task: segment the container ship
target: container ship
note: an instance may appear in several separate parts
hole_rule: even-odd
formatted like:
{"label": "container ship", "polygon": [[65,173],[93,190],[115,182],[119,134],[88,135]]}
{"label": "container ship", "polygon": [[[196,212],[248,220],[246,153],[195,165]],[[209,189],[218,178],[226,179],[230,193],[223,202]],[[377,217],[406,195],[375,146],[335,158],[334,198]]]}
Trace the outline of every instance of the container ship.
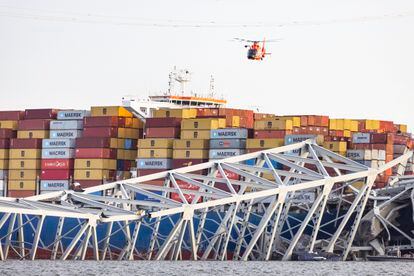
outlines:
{"label": "container ship", "polygon": [[[226,100],[217,98],[211,92],[209,96],[186,95],[183,90],[178,93],[167,92],[161,95],[153,95],[146,99],[139,99],[132,96],[123,97],[121,106],[94,106],[86,110],[60,110],[55,108],[0,111],[0,193],[4,196],[23,199],[64,190],[80,191],[89,188],[138,177],[147,176],[171,170],[289,145],[312,139],[321,147],[369,168],[378,168],[413,149],[414,143],[406,125],[383,120],[332,118],[322,115],[281,115],[260,113],[249,110],[226,107]],[[414,159],[410,158],[402,171],[399,167],[388,169],[376,177],[373,189],[383,190],[393,175],[412,175]],[[49,235],[59,223],[59,218],[45,220],[41,237],[44,244],[53,243],[56,235]],[[149,227],[140,234],[138,249],[147,250],[154,236]],[[212,213],[207,216],[204,228],[213,232],[217,230],[217,213]],[[215,177],[239,181],[242,176],[224,168]],[[169,193],[168,197],[176,202],[193,201],[195,196]],[[310,192],[301,194],[294,199],[305,204],[316,199],[317,194]],[[174,184],[185,190],[195,190],[200,187],[178,180]],[[160,223],[158,232],[166,235],[173,227],[168,223]],[[125,239],[120,236],[119,241],[114,234],[114,246],[123,250]],[[182,86],[187,80],[182,72],[173,74]],[[165,184],[164,179],[147,181],[147,185],[161,186]],[[286,169],[283,163],[274,161],[271,166],[279,170]],[[230,187],[220,182],[216,188],[229,192]],[[136,201],[154,200],[149,197],[137,194]],[[329,219],[330,214],[338,216],[342,210],[324,214],[324,221]],[[333,233],[337,225],[325,225],[325,231]],[[292,216],[301,220],[306,216],[297,210]],[[105,236],[105,228],[97,231],[98,239]],[[301,155],[299,150],[290,150],[292,157]],[[264,179],[275,180],[271,174],[262,174]],[[250,223],[259,224],[258,219],[250,217]],[[364,183],[354,182],[353,187],[361,187]],[[7,229],[2,228],[0,234],[6,237]],[[246,164],[254,165],[255,160],[245,160]],[[197,174],[208,175],[207,171],[199,170]],[[125,229],[120,225],[114,225],[114,229]],[[239,250],[235,244],[229,251]],[[29,237],[30,229],[23,227]],[[242,186],[234,186],[235,193]],[[96,196],[102,196],[102,191],[97,191]],[[222,210],[221,215],[225,215],[228,210]],[[30,237],[27,242],[33,242],[34,237]],[[200,197],[199,202],[207,200]],[[307,229],[308,235],[313,234]],[[28,217],[22,220],[30,221]],[[73,232],[70,237],[76,237]]]}

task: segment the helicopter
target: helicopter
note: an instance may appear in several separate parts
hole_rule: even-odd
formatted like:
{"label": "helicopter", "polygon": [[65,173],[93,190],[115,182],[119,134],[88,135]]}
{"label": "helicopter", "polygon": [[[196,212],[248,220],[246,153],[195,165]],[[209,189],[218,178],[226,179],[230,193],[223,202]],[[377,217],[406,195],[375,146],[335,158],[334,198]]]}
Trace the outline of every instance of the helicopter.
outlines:
{"label": "helicopter", "polygon": [[[248,48],[247,54],[247,58],[250,60],[258,60],[260,61],[264,59],[266,55],[271,55],[271,53],[266,52],[265,46],[266,40],[264,38],[262,42],[261,42],[257,40],[250,40],[238,38],[234,38],[234,40],[242,42],[246,42],[251,43],[250,45],[246,45],[243,47]],[[269,40],[266,42],[276,42],[280,40],[278,40]]]}

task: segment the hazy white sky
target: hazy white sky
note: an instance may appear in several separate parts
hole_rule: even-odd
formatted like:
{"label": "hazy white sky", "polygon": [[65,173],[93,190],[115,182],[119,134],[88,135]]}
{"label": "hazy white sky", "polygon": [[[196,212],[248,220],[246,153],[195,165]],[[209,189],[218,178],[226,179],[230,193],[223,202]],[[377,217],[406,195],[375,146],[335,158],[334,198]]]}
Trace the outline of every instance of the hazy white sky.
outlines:
{"label": "hazy white sky", "polygon": [[[174,65],[190,69],[193,73],[193,90],[207,92],[211,73],[215,78],[216,90],[226,96],[232,107],[260,107],[261,111],[282,114],[326,114],[333,117],[378,118],[414,125],[414,50],[414,16],[407,16],[396,19],[360,20],[330,24],[275,27],[265,23],[266,27],[204,28],[160,27],[142,27],[135,22],[154,23],[200,23],[214,21],[220,23],[299,22],[311,20],[325,21],[414,12],[414,0],[318,0],[264,1],[227,0],[211,1],[177,0],[171,1],[59,0],[0,0],[0,109],[35,108],[51,107],[62,108],[86,108],[92,105],[115,105],[121,103],[121,97],[126,94],[145,94],[167,90],[169,72]],[[234,37],[257,39],[265,38],[283,38],[280,43],[267,46],[272,55],[262,62],[248,61],[242,44],[229,41]],[[74,18],[73,22],[63,22],[69,17]]]}

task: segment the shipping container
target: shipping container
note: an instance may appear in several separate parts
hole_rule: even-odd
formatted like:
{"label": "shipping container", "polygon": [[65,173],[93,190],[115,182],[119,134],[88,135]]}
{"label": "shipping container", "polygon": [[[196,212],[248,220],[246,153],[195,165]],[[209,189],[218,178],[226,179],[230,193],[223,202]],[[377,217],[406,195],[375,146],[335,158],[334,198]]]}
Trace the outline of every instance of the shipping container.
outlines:
{"label": "shipping container", "polygon": [[10,139],[0,139],[0,149],[9,149],[10,147]]}
{"label": "shipping container", "polygon": [[285,140],[283,139],[247,139],[246,144],[246,148],[251,149],[266,149],[279,147],[284,145]]}
{"label": "shipping container", "polygon": [[287,135],[293,134],[291,130],[257,130],[255,131],[254,132],[254,138],[257,139],[277,138],[283,138]]}
{"label": "shipping container", "polygon": [[39,177],[40,173],[40,170],[31,170],[26,169],[22,170],[9,170],[9,176],[8,176],[10,180],[35,180]]}
{"label": "shipping container", "polygon": [[68,190],[69,188],[69,180],[43,180],[41,181],[40,182],[40,191],[51,191]]}
{"label": "shipping container", "polygon": [[8,170],[9,168],[9,160],[7,159],[0,159],[0,170]]}
{"label": "shipping container", "polygon": [[45,160],[41,160],[41,166],[42,170],[61,170],[63,169],[70,170],[74,168],[74,159],[43,159]]}
{"label": "shipping container", "polygon": [[88,159],[95,158],[102,159],[100,158],[109,159],[116,159],[117,154],[117,150],[116,149],[104,148],[77,148],[75,151],[75,158],[79,158]]}
{"label": "shipping container", "polygon": [[111,170],[116,170],[117,164],[117,160],[113,159],[76,159],[75,162],[75,169],[92,169]]}
{"label": "shipping container", "polygon": [[244,139],[248,138],[248,133],[247,129],[230,129],[226,128],[228,129],[223,129],[211,130],[211,134],[210,138],[213,139]]}
{"label": "shipping container", "polygon": [[140,149],[142,148],[138,149],[137,158],[162,158],[160,159],[167,158],[172,158],[173,154],[173,150],[171,149]]}
{"label": "shipping container", "polygon": [[146,128],[150,128],[167,127],[171,127],[180,128],[182,119],[180,118],[176,118],[172,117],[170,118],[147,118],[145,124]]}
{"label": "shipping container", "polygon": [[207,139],[176,139],[175,141],[174,139],[173,146],[174,150],[179,149],[209,149],[209,140]]}
{"label": "shipping container", "polygon": [[75,151],[74,149],[64,148],[47,148],[42,150],[42,159],[65,159],[74,158],[75,156]]}
{"label": "shipping container", "polygon": [[49,131],[47,130],[19,130],[17,133],[17,138],[22,139],[36,138],[40,139],[49,138]]}
{"label": "shipping container", "polygon": [[0,159],[9,159],[10,154],[10,150],[8,149],[0,149]]}
{"label": "shipping container", "polygon": [[114,148],[114,149],[118,148],[119,143],[118,139],[114,138],[110,138],[94,137],[96,138],[90,137],[83,137],[81,138],[76,138],[76,148]]}
{"label": "shipping container", "polygon": [[172,164],[174,169],[177,168],[185,167],[199,164],[208,162],[208,159],[189,159],[186,158],[182,159],[173,159]]}
{"label": "shipping container", "polygon": [[106,181],[101,179],[97,180],[77,180],[76,183],[80,184],[80,187],[84,189],[86,188],[93,187],[106,183]]}
{"label": "shipping container", "polygon": [[346,157],[353,160],[371,160],[372,158],[372,151],[370,150],[347,150]]}
{"label": "shipping container", "polygon": [[5,139],[16,138],[17,132],[13,130],[9,129],[0,129],[0,139]]}
{"label": "shipping container", "polygon": [[2,129],[6,129],[17,130],[18,128],[18,121],[0,121],[0,128]]}
{"label": "shipping container", "polygon": [[83,121],[79,120],[68,120],[64,121],[56,120],[52,120],[50,123],[50,130],[79,130],[83,129]]}
{"label": "shipping container", "polygon": [[9,160],[9,169],[12,170],[30,169],[31,170],[39,170],[41,167],[41,160],[39,159],[11,159],[13,160]]}
{"label": "shipping container", "polygon": [[36,190],[37,186],[37,181],[35,180],[9,180],[8,185],[8,190],[23,190],[27,191],[27,190],[31,191]]}
{"label": "shipping container", "polygon": [[72,178],[73,176],[73,170],[64,170],[66,169],[59,170],[53,169],[55,170],[42,170],[40,175],[40,179],[43,180],[67,180]]}
{"label": "shipping container", "polygon": [[336,141],[334,142],[325,142],[323,143],[323,147],[329,150],[336,152],[342,152],[340,153],[346,152],[347,148],[347,143],[345,142],[340,141]]}
{"label": "shipping container", "polygon": [[76,181],[79,180],[97,180],[102,179],[111,180],[115,180],[115,171],[107,170],[93,169],[89,170],[77,169],[74,172],[74,178]]}
{"label": "shipping container", "polygon": [[285,140],[285,145],[291,145],[289,144],[299,143],[309,139],[315,139],[315,140],[318,145],[322,145],[324,141],[324,137],[321,135],[286,135]]}
{"label": "shipping container", "polygon": [[210,149],[209,152],[209,158],[212,159],[220,159],[232,157],[237,156],[244,154],[245,154],[246,151],[245,150],[237,149]]}
{"label": "shipping container", "polygon": [[25,112],[25,120],[32,119],[56,119],[58,110],[54,109],[26,109]]}
{"label": "shipping container", "polygon": [[51,130],[50,133],[50,138],[56,139],[65,138],[76,138],[81,137],[83,132],[80,130]]}
{"label": "shipping container", "polygon": [[172,167],[172,159],[137,159],[137,168],[140,169],[171,169]]}
{"label": "shipping container", "polygon": [[207,150],[193,149],[189,149],[191,150],[174,150],[173,153],[173,158],[176,159],[205,159],[209,158],[209,151]]}
{"label": "shipping container", "polygon": [[160,110],[155,110],[153,113],[153,117],[156,118],[167,118],[169,117],[186,119],[191,118],[196,118],[197,114],[197,109],[158,109]]}
{"label": "shipping container", "polygon": [[245,149],[246,147],[246,139],[214,139],[210,140],[210,149]]}
{"label": "shipping container", "polygon": [[0,180],[3,180],[8,177],[8,170],[0,170]]}
{"label": "shipping container", "polygon": [[127,118],[128,119],[133,119],[131,118],[120,117],[110,116],[100,116],[96,117],[85,117],[84,120],[84,127],[125,127]]}
{"label": "shipping container", "polygon": [[150,148],[157,148],[161,149],[172,148],[173,146],[174,139],[139,139],[138,142],[138,147],[139,149]]}
{"label": "shipping container", "polygon": [[10,190],[9,188],[8,193],[8,195],[9,197],[20,198],[30,197],[35,195],[36,191],[34,190]]}
{"label": "shipping container", "polygon": [[[10,149],[10,159],[37,159],[41,158],[41,150],[39,149]],[[2,158],[1,155],[0,153],[0,158]],[[1,149],[0,152],[1,154]]]}
{"label": "shipping container", "polygon": [[210,139],[210,130],[199,130],[195,131],[191,130],[182,130],[181,133],[181,139]]}
{"label": "shipping container", "polygon": [[11,139],[10,142],[10,148],[13,149],[38,149],[42,148],[42,139],[38,139],[32,138],[34,139]]}
{"label": "shipping container", "polygon": [[57,119],[62,120],[83,120],[83,118],[90,115],[90,111],[86,110],[61,110],[63,111],[58,111],[57,115]]}
{"label": "shipping container", "polygon": [[13,121],[23,120],[24,118],[24,111],[0,111],[0,120],[15,120]]}
{"label": "shipping container", "polygon": [[270,119],[261,121],[255,121],[254,124],[254,129],[257,130],[292,130],[293,128],[293,124],[292,120],[285,119],[281,118],[274,118]]}
{"label": "shipping container", "polygon": [[51,120],[45,119],[32,119],[30,120],[24,120],[18,121],[18,130],[49,130],[50,128],[50,124]]}
{"label": "shipping container", "polygon": [[181,129],[184,130],[207,130],[218,129],[222,129],[226,127],[226,120],[220,118],[216,119],[208,118],[201,119],[203,118],[198,118],[196,119],[186,119],[182,120],[181,125]]}
{"label": "shipping container", "polygon": [[180,128],[174,127],[158,127],[156,128],[146,128],[146,138],[179,138],[180,136]]}
{"label": "shipping container", "polygon": [[95,106],[91,107],[91,116],[95,117],[96,116],[108,116],[127,117],[133,117],[132,113],[130,112],[125,108],[121,106]]}
{"label": "shipping container", "polygon": [[42,147],[43,149],[52,148],[74,148],[75,146],[75,139],[43,139],[42,142]]}

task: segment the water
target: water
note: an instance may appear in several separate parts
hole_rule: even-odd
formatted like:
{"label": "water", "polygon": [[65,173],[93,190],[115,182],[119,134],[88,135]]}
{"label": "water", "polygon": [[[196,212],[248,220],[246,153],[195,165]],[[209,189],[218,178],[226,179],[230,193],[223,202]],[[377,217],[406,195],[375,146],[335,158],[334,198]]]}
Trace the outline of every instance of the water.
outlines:
{"label": "water", "polygon": [[89,275],[140,275],[144,276],[161,275],[189,275],[193,276],[198,275],[220,276],[231,275],[264,275],[268,276],[272,275],[288,275],[292,276],[301,275],[390,275],[414,275],[414,262],[342,262],[237,262],[199,261],[195,262],[189,261],[180,261],[176,262],[162,261],[106,261],[102,262],[90,261],[3,261],[0,266],[0,275],[80,275],[84,276]]}

